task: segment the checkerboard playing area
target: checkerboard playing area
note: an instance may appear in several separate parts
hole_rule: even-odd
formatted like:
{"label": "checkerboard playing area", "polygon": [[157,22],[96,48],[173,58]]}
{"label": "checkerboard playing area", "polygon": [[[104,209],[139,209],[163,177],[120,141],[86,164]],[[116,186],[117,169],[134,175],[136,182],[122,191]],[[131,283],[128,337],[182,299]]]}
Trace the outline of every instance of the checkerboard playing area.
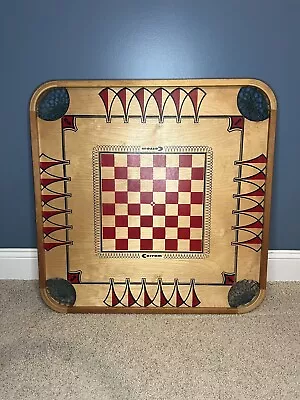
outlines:
{"label": "checkerboard playing area", "polygon": [[100,242],[101,252],[199,252],[203,252],[205,168],[206,162],[206,153],[148,153],[99,152],[100,186],[101,229]]}

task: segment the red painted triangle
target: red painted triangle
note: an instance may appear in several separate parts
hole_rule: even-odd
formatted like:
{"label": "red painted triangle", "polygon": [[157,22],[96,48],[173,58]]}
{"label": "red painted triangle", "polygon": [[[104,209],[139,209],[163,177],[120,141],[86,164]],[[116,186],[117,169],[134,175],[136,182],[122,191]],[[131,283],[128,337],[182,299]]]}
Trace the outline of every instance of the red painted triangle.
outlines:
{"label": "red painted triangle", "polygon": [[160,283],[160,305],[161,307],[165,306],[168,302],[168,301],[165,296],[163,292],[162,286]]}
{"label": "red painted triangle", "polygon": [[116,306],[119,302],[119,300],[116,295],[114,288],[112,286],[112,306]]}
{"label": "red painted triangle", "polygon": [[189,96],[192,102],[194,110],[195,116],[196,117],[197,110],[198,96],[198,90],[199,89],[195,88],[193,89],[189,92]]}
{"label": "red painted triangle", "polygon": [[243,196],[248,197],[263,197],[265,194],[264,190],[260,188],[252,192],[244,194]]}
{"label": "red painted triangle", "polygon": [[196,307],[197,306],[201,303],[196,294],[195,289],[193,286],[192,293],[192,307]]}
{"label": "red painted triangle", "polygon": [[106,111],[107,116],[108,114],[108,88],[106,88],[102,90],[99,94],[99,95],[101,98],[104,104]]}
{"label": "red painted triangle", "polygon": [[171,92],[171,95],[175,105],[177,113],[177,117],[179,118],[180,101],[180,88],[177,88]]}
{"label": "red painted triangle", "polygon": [[43,186],[45,187],[56,182],[62,181],[66,178],[41,178],[40,181],[42,185]]}
{"label": "red painted triangle", "polygon": [[44,248],[47,252],[48,251],[56,247],[64,245],[70,244],[70,242],[64,242],[54,243],[56,242],[50,243],[44,242]]}
{"label": "red painted triangle", "polygon": [[148,294],[146,289],[146,285],[144,285],[144,307],[147,307],[150,303],[151,305],[151,300]]}
{"label": "red painted triangle", "polygon": [[242,242],[244,244],[260,244],[262,243],[262,239],[259,237],[255,237],[255,238]]}
{"label": "red painted triangle", "polygon": [[43,217],[47,219],[55,215],[56,215],[68,212],[67,210],[49,210],[47,211],[42,211],[42,213]]}
{"label": "red painted triangle", "polygon": [[245,180],[265,180],[265,178],[266,178],[264,173],[262,172],[260,172],[252,176],[246,178],[242,178]]}
{"label": "red painted triangle", "polygon": [[154,91],[153,95],[156,101],[159,111],[160,118],[162,115],[162,88],[159,88]]}
{"label": "red painted triangle", "polygon": [[128,306],[131,307],[134,303],[135,305],[135,300],[130,289],[129,284],[128,286]]}
{"label": "red painted triangle", "polygon": [[49,234],[56,231],[68,228],[66,227],[62,227],[55,226],[51,227],[43,227],[43,232],[48,235]]}
{"label": "red painted triangle", "polygon": [[242,227],[245,228],[253,228],[257,229],[255,228],[259,229],[263,227],[263,225],[261,221],[257,221],[253,223]]}
{"label": "red painted triangle", "polygon": [[68,195],[64,194],[52,194],[54,195],[46,194],[42,194],[41,196],[42,200],[45,204],[52,200],[63,197],[65,197]]}
{"label": "red painted triangle", "polygon": [[51,167],[57,165],[65,163],[62,161],[41,161],[40,164],[41,169],[44,170],[45,170]]}
{"label": "red painted triangle", "polygon": [[135,95],[139,103],[141,109],[142,115],[143,117],[144,115],[144,88],[141,88],[136,91]]}
{"label": "red painted triangle", "polygon": [[181,296],[177,285],[176,290],[176,307],[180,307],[183,303],[184,302]]}
{"label": "red painted triangle", "polygon": [[122,88],[118,93],[118,97],[119,97],[122,104],[123,110],[124,110],[124,114],[126,114],[126,88]]}
{"label": "red painted triangle", "polygon": [[257,212],[262,212],[264,211],[264,207],[263,209],[262,204],[261,206],[260,204],[256,206],[246,210],[243,210],[249,213],[250,212],[256,213]]}
{"label": "red painted triangle", "polygon": [[242,162],[247,163],[251,163],[253,164],[258,163],[266,163],[267,159],[265,155],[263,154],[261,154],[261,155],[252,159],[245,161]]}

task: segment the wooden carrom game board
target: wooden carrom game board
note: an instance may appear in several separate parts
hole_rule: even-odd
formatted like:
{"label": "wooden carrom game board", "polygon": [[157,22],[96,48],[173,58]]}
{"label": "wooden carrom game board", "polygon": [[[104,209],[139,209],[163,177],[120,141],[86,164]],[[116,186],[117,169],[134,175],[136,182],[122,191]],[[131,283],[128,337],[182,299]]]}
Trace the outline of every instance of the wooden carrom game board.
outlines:
{"label": "wooden carrom game board", "polygon": [[212,80],[116,81],[55,81],[44,84],[35,91],[30,106],[41,294],[46,303],[55,310],[65,312],[120,312],[237,313],[251,310],[261,303],[265,295],[276,109],[275,95],[265,83],[251,79]]}

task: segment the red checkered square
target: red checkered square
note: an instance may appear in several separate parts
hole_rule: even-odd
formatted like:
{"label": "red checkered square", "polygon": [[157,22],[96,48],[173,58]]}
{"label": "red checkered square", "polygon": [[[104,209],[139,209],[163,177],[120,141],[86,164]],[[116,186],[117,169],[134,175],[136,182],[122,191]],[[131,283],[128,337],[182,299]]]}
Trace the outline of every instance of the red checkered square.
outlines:
{"label": "red checkered square", "polygon": [[166,155],[153,155],[153,166],[156,167],[165,167],[166,165]]}
{"label": "red checkered square", "polygon": [[140,192],[140,180],[136,179],[128,179],[128,191],[131,192]]}
{"label": "red checkered square", "polygon": [[129,227],[128,230],[128,238],[131,239],[140,239],[140,228],[138,227]]}
{"label": "red checkered square", "polygon": [[193,228],[202,228],[202,216],[191,216],[190,219],[190,227]]}
{"label": "red checkered square", "polygon": [[152,180],[153,178],[153,168],[151,167],[141,167],[140,170],[140,178],[144,180]]}
{"label": "red checkered square", "polygon": [[186,239],[184,240],[190,239],[190,228],[178,228],[178,239]]}
{"label": "red checkered square", "polygon": [[115,204],[111,203],[104,203],[102,207],[102,211],[103,215],[115,215]]}
{"label": "red checkered square", "polygon": [[185,154],[183,155],[179,155],[179,167],[192,167],[192,155]]}
{"label": "red checkered square", "polygon": [[163,204],[155,204],[153,208],[153,215],[165,215],[166,206]]}
{"label": "red checkered square", "polygon": [[131,215],[140,215],[140,204],[129,204],[128,207],[128,214]]}
{"label": "red checkered square", "polygon": [[116,231],[115,227],[103,227],[103,239],[115,239],[116,235]]}
{"label": "red checkered square", "polygon": [[100,159],[100,165],[103,167],[113,167],[114,165],[114,154],[101,154]]}
{"label": "red checkered square", "polygon": [[115,226],[118,227],[127,227],[128,225],[128,216],[126,215],[116,215],[115,218]]}
{"label": "red checkered square", "polygon": [[203,204],[203,193],[201,192],[192,192],[191,195],[191,204]]}
{"label": "red checkered square", "polygon": [[165,192],[166,190],[166,181],[164,180],[154,180],[153,183],[153,191],[156,192]]}
{"label": "red checkered square", "polygon": [[166,170],[166,179],[169,180],[178,180],[179,178],[179,167],[167,167]]}
{"label": "red checkered square", "polygon": [[115,167],[114,170],[115,175],[115,179],[127,179],[128,175],[127,177],[127,171],[128,171],[126,167]]}
{"label": "red checkered square", "polygon": [[142,204],[150,204],[153,200],[153,193],[151,192],[141,192],[141,195],[140,200]]}
{"label": "red checkered square", "polygon": [[154,227],[153,230],[153,239],[165,239],[165,228],[161,227]]}
{"label": "red checkered square", "polygon": [[166,203],[169,204],[178,204],[178,193],[176,192],[167,192],[166,195]]}
{"label": "red checkered square", "polygon": [[165,242],[165,246],[166,250],[175,251],[177,250],[178,243],[177,239],[166,239]]}
{"label": "red checkered square", "polygon": [[203,180],[204,178],[204,169],[201,167],[197,167],[199,168],[192,168],[191,179],[194,180]]}
{"label": "red checkered square", "polygon": [[179,180],[178,191],[181,192],[191,192],[191,181],[189,180]]}
{"label": "red checkered square", "polygon": [[139,167],[140,165],[140,155],[132,154],[128,154],[127,157],[127,166],[130,167]]}
{"label": "red checkered square", "polygon": [[165,226],[168,227],[177,227],[178,225],[178,216],[166,216],[165,219]]}
{"label": "red checkered square", "polygon": [[200,240],[190,240],[190,251],[200,251],[198,252],[202,251],[202,241]]}
{"label": "red checkered square", "polygon": [[128,202],[128,192],[115,192],[115,203],[123,204],[127,204]]}
{"label": "red checkered square", "polygon": [[189,216],[191,212],[191,208],[190,204],[179,204],[178,207],[178,215],[181,216]]}
{"label": "red checkered square", "polygon": [[102,179],[102,191],[115,191],[115,180],[113,179]]}
{"label": "red checkered square", "polygon": [[140,243],[141,250],[152,250],[153,248],[153,240],[151,239],[142,239],[141,238]]}
{"label": "red checkered square", "polygon": [[116,239],[116,250],[128,250],[128,239]]}
{"label": "red checkered square", "polygon": [[141,216],[140,219],[140,223],[141,227],[152,227],[153,225],[153,216]]}

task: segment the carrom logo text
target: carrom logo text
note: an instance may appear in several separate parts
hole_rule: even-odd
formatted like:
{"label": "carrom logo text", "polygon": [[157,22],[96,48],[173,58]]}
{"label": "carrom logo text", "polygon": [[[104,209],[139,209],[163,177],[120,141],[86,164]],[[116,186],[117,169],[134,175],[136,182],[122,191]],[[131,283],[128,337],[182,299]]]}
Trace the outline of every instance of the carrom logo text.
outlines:
{"label": "carrom logo text", "polygon": [[163,256],[164,255],[158,254],[151,254],[143,253],[142,256],[142,258],[162,258]]}
{"label": "carrom logo text", "polygon": [[161,146],[157,146],[159,147],[142,147],[141,151],[142,150],[147,151],[161,151],[159,152],[163,151],[163,147]]}

